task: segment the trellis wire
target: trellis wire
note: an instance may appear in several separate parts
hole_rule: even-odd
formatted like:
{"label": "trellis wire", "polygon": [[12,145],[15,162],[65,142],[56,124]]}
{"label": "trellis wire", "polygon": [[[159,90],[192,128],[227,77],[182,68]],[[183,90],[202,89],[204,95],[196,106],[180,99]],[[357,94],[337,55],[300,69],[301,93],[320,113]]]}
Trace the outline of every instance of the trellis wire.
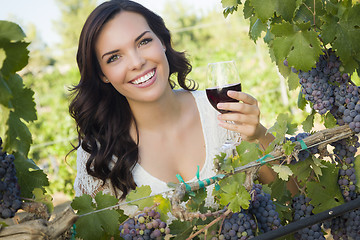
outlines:
{"label": "trellis wire", "polygon": [[253,238],[251,240],[272,240],[289,234],[294,233],[306,227],[312,226],[317,223],[320,223],[325,221],[342,215],[347,212],[360,208],[360,196],[357,199],[350,201],[339,206],[333,208],[311,216],[307,217],[291,223],[274,230],[267,232]]}

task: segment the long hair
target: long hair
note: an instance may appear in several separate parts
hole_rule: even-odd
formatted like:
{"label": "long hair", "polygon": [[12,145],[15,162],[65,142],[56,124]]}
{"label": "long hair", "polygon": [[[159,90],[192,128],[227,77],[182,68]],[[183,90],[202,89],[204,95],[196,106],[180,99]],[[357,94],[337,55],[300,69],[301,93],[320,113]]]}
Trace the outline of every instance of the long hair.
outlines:
{"label": "long hair", "polygon": [[[195,90],[197,86],[193,81],[188,81],[186,77],[192,68],[184,53],[175,51],[172,46],[170,33],[161,17],[136,2],[125,0],[111,0],[100,5],[91,13],[85,23],[80,36],[77,57],[77,62],[81,77],[79,84],[71,88],[72,98],[69,108],[70,115],[75,119],[77,125],[78,145],[73,147],[72,152],[81,146],[90,156],[86,164],[87,173],[105,182],[109,178],[113,187],[122,191],[121,199],[125,198],[128,192],[136,187],[132,174],[132,170],[138,161],[139,156],[138,143],[133,140],[130,134],[130,128],[134,123],[137,135],[139,136],[137,125],[126,98],[122,95],[110,84],[104,83],[101,79],[101,69],[96,57],[95,48],[96,39],[104,25],[122,11],[128,11],[140,14],[145,18],[149,26],[166,47],[166,55],[170,70],[169,79],[169,83],[173,89],[176,84],[170,78],[171,74],[177,74],[177,84],[185,90]],[[116,161],[112,167],[111,164],[114,157]]]}

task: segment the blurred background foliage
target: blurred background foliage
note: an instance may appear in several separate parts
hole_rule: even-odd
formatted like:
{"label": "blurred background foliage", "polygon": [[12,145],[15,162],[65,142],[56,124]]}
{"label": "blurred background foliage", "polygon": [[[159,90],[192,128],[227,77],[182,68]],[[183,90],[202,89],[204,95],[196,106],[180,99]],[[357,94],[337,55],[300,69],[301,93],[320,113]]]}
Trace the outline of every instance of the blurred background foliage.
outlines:
{"label": "blurred background foliage", "polygon": [[[76,145],[76,127],[68,112],[69,96],[69,87],[76,84],[80,79],[75,60],[75,56],[79,35],[83,24],[87,16],[96,5],[96,0],[56,0],[61,12],[61,19],[55,25],[62,38],[61,44],[50,48],[39,39],[36,33],[36,28],[32,25],[25,27],[19,23],[24,29],[29,41],[30,58],[28,66],[21,73],[25,84],[33,89],[37,106],[38,120],[29,126],[34,142],[30,150],[30,157],[48,174],[50,185],[47,190],[50,194],[61,193],[70,199],[74,196],[73,184],[76,173],[76,153],[73,152],[66,156],[72,148],[71,143]],[[200,90],[204,90],[208,85],[206,81],[206,73],[207,63],[219,61],[235,60],[242,80],[243,91],[253,95],[259,102],[261,109],[261,120],[266,127],[271,127],[277,115],[284,112],[292,114],[295,122],[299,123],[305,118],[305,113],[297,109],[297,91],[289,92],[285,81],[278,72],[277,68],[270,58],[267,46],[260,40],[255,44],[248,36],[248,23],[241,14],[241,10],[225,19],[220,10],[216,9],[211,11],[203,12],[176,0],[172,0],[167,2],[162,15],[168,27],[172,33],[174,48],[180,51],[185,51],[193,66],[193,70],[188,77],[198,82]]]}

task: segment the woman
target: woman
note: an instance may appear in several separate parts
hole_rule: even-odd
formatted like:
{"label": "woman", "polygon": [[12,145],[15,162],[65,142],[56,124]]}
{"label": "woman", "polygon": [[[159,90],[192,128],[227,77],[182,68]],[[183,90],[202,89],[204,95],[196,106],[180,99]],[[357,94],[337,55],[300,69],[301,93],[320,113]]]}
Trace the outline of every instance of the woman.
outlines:
{"label": "woman", "polygon": [[[91,13],[84,26],[80,37],[77,60],[81,76],[79,84],[73,89],[74,97],[70,105],[70,112],[77,124],[79,144],[76,148],[78,153],[77,164],[78,171],[75,183],[76,195],[89,194],[93,196],[100,190],[106,193],[111,193],[123,199],[130,190],[142,185],[150,185],[154,194],[167,190],[167,182],[177,182],[176,174],[180,174],[186,182],[193,180],[200,165],[200,179],[209,178],[216,174],[213,169],[213,159],[219,146],[224,142],[226,129],[240,133],[243,140],[260,142],[265,147],[274,139],[272,135],[266,133],[266,128],[259,123],[260,113],[256,99],[245,93],[229,91],[227,95],[239,101],[234,103],[221,103],[218,107],[232,112],[219,115],[208,102],[204,91],[195,91],[194,83],[185,79],[191,70],[191,66],[183,53],[175,51],[171,45],[171,36],[161,17],[139,4],[131,1],[114,0],[103,3]],[[177,75],[177,84],[183,89],[174,91],[175,82],[170,80],[171,75]],[[265,173],[262,177],[271,177],[271,174]],[[233,120],[234,124],[224,122]]]}

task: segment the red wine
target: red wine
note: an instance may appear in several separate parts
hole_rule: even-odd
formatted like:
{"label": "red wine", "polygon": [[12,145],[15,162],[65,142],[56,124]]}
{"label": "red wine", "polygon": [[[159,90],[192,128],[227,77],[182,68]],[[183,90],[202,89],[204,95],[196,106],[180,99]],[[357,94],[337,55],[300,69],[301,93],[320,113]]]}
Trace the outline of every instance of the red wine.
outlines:
{"label": "red wine", "polygon": [[227,90],[241,91],[241,83],[237,83],[235,84],[230,84],[223,87],[222,88],[218,87],[207,88],[206,91],[207,97],[209,101],[214,108],[221,113],[225,113],[229,111],[227,111],[218,109],[217,106],[218,103],[223,102],[238,102],[238,100],[231,98],[227,95]]}

